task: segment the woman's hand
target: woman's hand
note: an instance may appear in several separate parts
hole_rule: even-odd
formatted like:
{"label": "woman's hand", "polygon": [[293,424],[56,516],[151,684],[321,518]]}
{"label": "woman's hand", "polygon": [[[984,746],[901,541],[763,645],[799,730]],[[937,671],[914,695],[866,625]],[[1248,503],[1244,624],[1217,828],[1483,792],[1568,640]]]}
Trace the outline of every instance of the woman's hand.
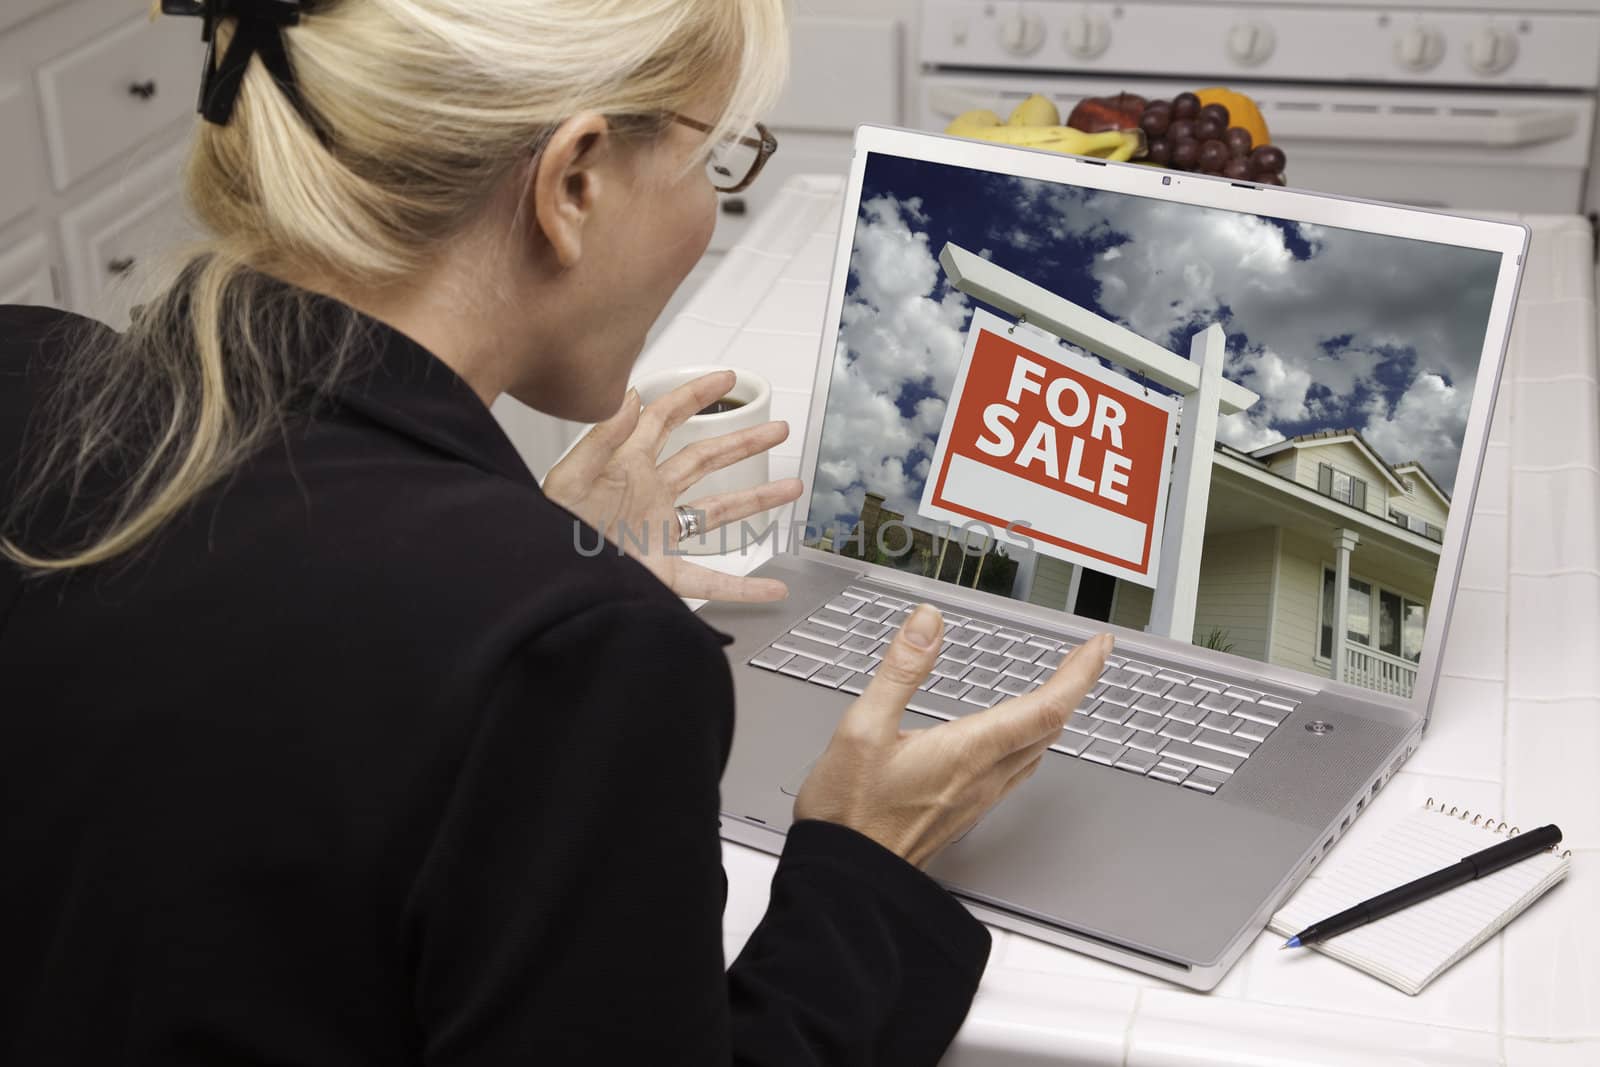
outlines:
{"label": "woman's hand", "polygon": [[[678,523],[674,505],[683,491],[707,474],[774,447],[788,436],[788,425],[780,420],[692,443],[659,464],[657,459],[669,434],[687,418],[727,394],[737,378],[732,371],[721,371],[692,380],[641,409],[637,392],[630,388],[618,413],[593,427],[549,473],[542,486],[547,497],[579,516],[640,561],[679,597],[752,602],[783,599],[788,591],[781,581],[728,575],[690,562],[677,548]],[[793,478],[695,500],[685,505],[703,513],[706,532],[797,499],[803,483]]]}
{"label": "woman's hand", "polygon": [[857,830],[920,868],[979,821],[981,816],[1030,776],[1102,670],[1113,639],[1104,633],[1073,651],[1037,690],[962,718],[925,729],[903,731],[898,727],[907,703],[930,671],[942,642],[942,619],[935,608],[923,603],[912,614],[892,642],[870,684],[846,712],[832,739],[801,787],[794,806],[794,818],[827,820]]}

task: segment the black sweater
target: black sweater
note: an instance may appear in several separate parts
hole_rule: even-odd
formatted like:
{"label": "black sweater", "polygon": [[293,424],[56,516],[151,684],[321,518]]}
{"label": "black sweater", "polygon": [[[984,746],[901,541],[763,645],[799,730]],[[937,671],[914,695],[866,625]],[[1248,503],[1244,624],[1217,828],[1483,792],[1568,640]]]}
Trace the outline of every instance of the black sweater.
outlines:
{"label": "black sweater", "polygon": [[[723,964],[717,787],[735,720],[723,639],[631,558],[574,551],[575,517],[545,497],[481,401],[441,362],[402,334],[372,322],[369,366],[174,521],[133,559],[41,581],[0,565],[0,1064],[337,1066],[425,1064],[912,1064],[936,1062],[964,1018],[989,953],[987,931],[928,877],[863,836],[834,824],[800,822],[788,837],[765,918],[730,969]],[[26,419],[38,406],[73,319],[45,309],[0,308],[0,476],[20,468]]]}

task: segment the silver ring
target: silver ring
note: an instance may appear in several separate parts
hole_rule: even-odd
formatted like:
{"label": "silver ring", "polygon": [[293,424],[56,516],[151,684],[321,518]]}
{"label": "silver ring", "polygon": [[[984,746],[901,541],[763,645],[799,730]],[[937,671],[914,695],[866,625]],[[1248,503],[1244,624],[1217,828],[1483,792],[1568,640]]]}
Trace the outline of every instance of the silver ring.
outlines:
{"label": "silver ring", "polygon": [[704,512],[679,504],[675,509],[679,530],[679,542],[699,536],[702,531]]}

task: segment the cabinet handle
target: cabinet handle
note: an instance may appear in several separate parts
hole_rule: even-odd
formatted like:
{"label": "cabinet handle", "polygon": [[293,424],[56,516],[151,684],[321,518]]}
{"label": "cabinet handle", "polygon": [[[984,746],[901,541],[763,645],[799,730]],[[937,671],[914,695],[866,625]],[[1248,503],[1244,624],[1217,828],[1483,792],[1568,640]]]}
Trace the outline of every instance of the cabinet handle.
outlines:
{"label": "cabinet handle", "polygon": [[114,275],[124,275],[132,270],[136,262],[135,258],[130,256],[120,256],[106,263],[108,272]]}
{"label": "cabinet handle", "polygon": [[129,94],[142,100],[149,100],[157,93],[157,84],[152,78],[147,80],[130,84],[128,88]]}

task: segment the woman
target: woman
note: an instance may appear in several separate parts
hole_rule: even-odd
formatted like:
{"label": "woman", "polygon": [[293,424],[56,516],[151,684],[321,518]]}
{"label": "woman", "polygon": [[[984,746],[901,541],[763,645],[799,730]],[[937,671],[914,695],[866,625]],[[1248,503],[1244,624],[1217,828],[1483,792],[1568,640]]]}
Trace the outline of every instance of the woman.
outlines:
{"label": "woman", "polygon": [[[656,462],[666,432],[732,384],[712,374],[643,409],[623,387],[648,327],[708,243],[716,194],[760,167],[740,137],[775,94],[788,47],[781,0],[339,0],[302,10],[276,0],[231,0],[206,18],[218,51],[187,176],[191,205],[215,238],[122,335],[46,309],[0,309],[0,453],[15,472],[0,578],[0,773],[7,873],[0,881],[0,1062],[22,1064],[933,1063],[962,1021],[989,951],[986,931],[919,869],[1031,771],[1101,666],[1107,638],[1091,643],[1035,693],[956,723],[902,735],[899,715],[938,651],[942,623],[929,606],[915,612],[803,788],[766,917],[730,970],[722,960],[717,784],[733,730],[731,684],[718,636],[678,597],[781,598],[780,584],[723,577],[661,550],[579,555],[573,525],[675,527],[674,498],[704,472],[773,446],[788,431],[771,423]],[[487,411],[500,393],[596,427],[539,488]],[[701,503],[715,525],[795,499],[793,480]]]}

